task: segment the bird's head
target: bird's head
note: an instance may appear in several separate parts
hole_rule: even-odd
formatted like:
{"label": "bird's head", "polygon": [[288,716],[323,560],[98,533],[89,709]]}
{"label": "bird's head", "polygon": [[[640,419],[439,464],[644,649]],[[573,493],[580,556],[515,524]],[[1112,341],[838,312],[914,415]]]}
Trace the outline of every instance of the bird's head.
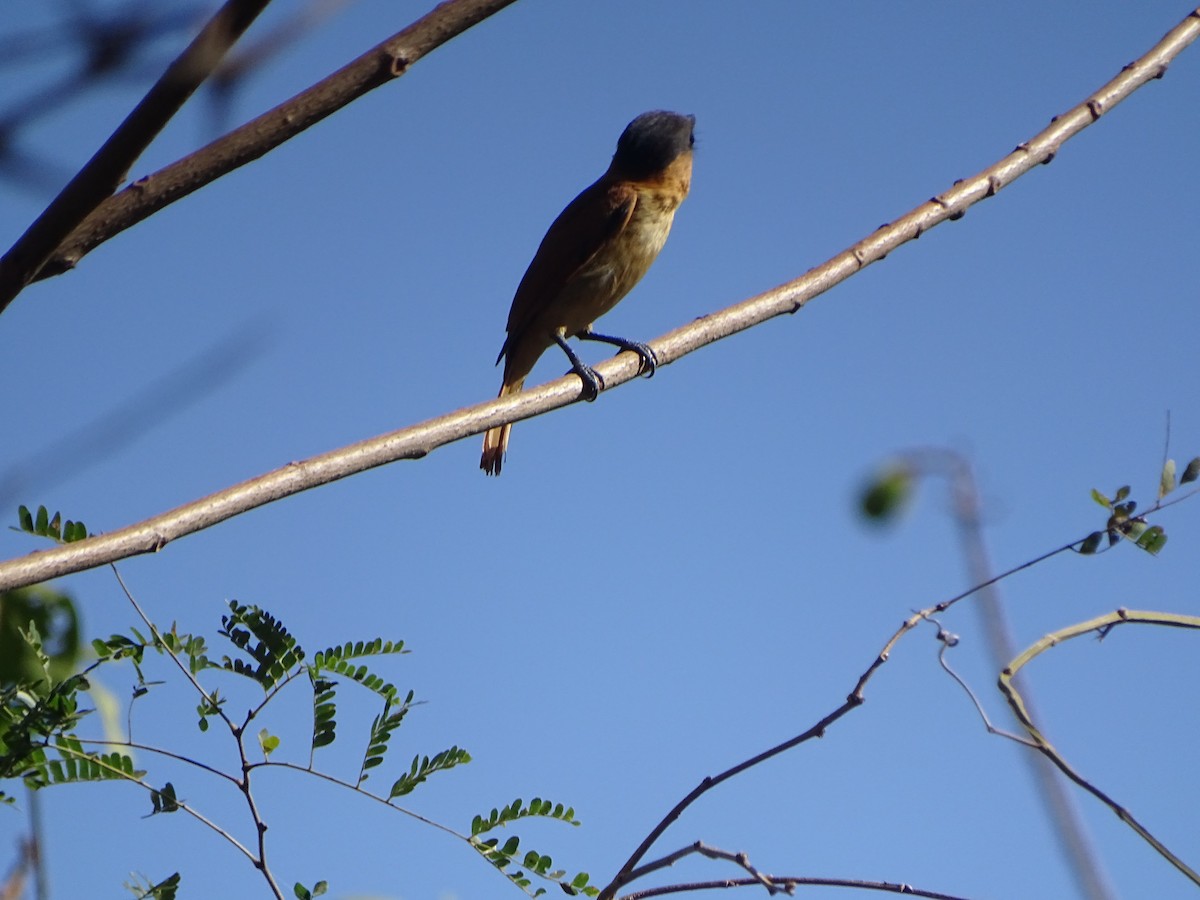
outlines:
{"label": "bird's head", "polygon": [[631,121],[619,138],[612,166],[628,177],[636,179],[648,179],[665,171],[671,164],[682,156],[691,154],[694,143],[695,116],[659,110],[643,113]]}

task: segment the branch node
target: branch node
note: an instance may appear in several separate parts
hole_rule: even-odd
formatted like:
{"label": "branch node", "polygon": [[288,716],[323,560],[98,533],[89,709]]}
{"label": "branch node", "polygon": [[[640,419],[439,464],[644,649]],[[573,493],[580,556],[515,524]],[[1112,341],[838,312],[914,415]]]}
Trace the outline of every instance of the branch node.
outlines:
{"label": "branch node", "polygon": [[393,77],[399,77],[405,74],[411,65],[411,61],[405,56],[398,54],[393,54],[389,61],[388,70]]}
{"label": "branch node", "polygon": [[1102,115],[1104,111],[1101,102],[1091,97],[1086,103],[1087,108],[1091,114],[1093,121],[1098,120]]}

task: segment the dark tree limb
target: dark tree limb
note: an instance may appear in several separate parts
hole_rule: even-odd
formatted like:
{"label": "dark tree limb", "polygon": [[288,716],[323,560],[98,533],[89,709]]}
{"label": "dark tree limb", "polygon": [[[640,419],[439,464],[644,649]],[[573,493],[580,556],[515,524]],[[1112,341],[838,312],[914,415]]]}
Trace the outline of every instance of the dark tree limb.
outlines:
{"label": "dark tree limb", "polygon": [[[402,75],[420,58],[516,0],[447,0],[420,19],[303,92],[191,154],[135,182],[98,205],[70,234],[66,234],[31,281],[65,273],[97,246],[167,206],[233,170],[260,157],[370,91]],[[7,301],[6,279],[0,277],[0,312]]]}
{"label": "dark tree limb", "polygon": [[271,0],[228,0],[170,66],[117,129],[0,260],[0,313],[43,269],[47,261],[68,235],[116,190],[138,158],[192,94],[216,68],[232,46]]}

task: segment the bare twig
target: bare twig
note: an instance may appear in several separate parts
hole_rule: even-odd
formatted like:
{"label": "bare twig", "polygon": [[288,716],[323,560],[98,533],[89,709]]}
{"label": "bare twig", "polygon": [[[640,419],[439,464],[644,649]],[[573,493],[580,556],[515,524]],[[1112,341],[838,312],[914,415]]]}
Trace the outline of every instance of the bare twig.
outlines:
{"label": "bare twig", "polygon": [[[519,394],[482,403],[280,468],[118,531],[0,563],[0,591],[28,585],[139,554],[159,551],[169,542],[275,500],[401,459],[418,459],[437,448],[504,423],[518,421],[562,407],[581,399],[581,382],[573,374]],[[815,297],[939,223],[961,217],[968,207],[995,194],[1004,185],[1053,157],[1059,147],[1145,83],[1164,74],[1168,62],[1200,35],[1200,13],[1197,9],[1144,56],[1126,67],[1112,81],[997,163],[911,211],[798,279],[678,328],[652,342],[660,363],[668,364],[697,349],[786,313],[793,313]],[[596,367],[608,387],[637,378],[639,365],[636,355],[626,352]]]}
{"label": "bare twig", "polygon": [[1019,655],[1001,671],[999,686],[1014,713],[1042,753],[1067,777],[1109,807],[1115,814],[1175,867],[1195,884],[1200,886],[1200,874],[1187,865],[1158,840],[1126,809],[1075,771],[1041,733],[1035,725],[1028,710],[1014,684],[1015,678],[1021,668],[1041,653],[1067,640],[1097,631],[1104,633],[1121,624],[1147,624],[1194,629],[1200,629],[1200,617],[1143,610],[1122,609],[1058,631],[1046,636]]}
{"label": "bare twig", "polygon": [[874,675],[889,659],[892,651],[902,637],[923,621],[946,610],[986,587],[1072,548],[1080,541],[1076,540],[1009,569],[957,595],[909,616],[891,636],[872,662],[860,676],[846,701],[805,731],[714,776],[706,776],[692,791],[676,804],[648,834],[610,883],[598,896],[598,900],[611,900],[622,887],[632,881],[641,861],[666,830],[679,818],[686,809],[707,792],[739,774],[814,738],[822,738],[828,727],[865,702],[865,688]]}
{"label": "bare twig", "polygon": [[159,630],[155,624],[146,614],[126,584],[115,564],[110,565],[119,586],[139,617],[149,630],[155,642],[164,649],[171,660],[208,706],[213,709],[235,736],[238,732],[235,724],[208,692],[204,688],[192,672],[165,643]]}
{"label": "bare twig", "polygon": [[[767,876],[777,884],[798,887],[842,887],[884,892],[934,900],[968,900],[959,896],[920,889],[908,884],[851,879],[787,876]],[[650,898],[697,891],[759,886],[758,880],[753,878],[739,878],[687,883],[645,889],[621,896],[620,900],[646,900]]]}
{"label": "bare twig", "polygon": [[303,92],[195,152],[153,174],[140,179],[96,208],[68,237],[65,233],[38,277],[43,278],[67,271],[98,245],[225,174],[260,157],[370,91],[401,76],[420,58],[516,0],[446,0],[425,16]]}
{"label": "bare twig", "polygon": [[0,260],[0,313],[32,281],[61,242],[103,201],[112,195],[142,152],[197,88],[215,69],[228,50],[271,0],[227,0],[186,49],[170,66],[114,133]]}
{"label": "bare twig", "polygon": [[[69,745],[59,744],[54,747],[56,752],[82,759],[86,759],[89,763],[107,771],[111,776],[136,785],[153,794],[157,793],[158,789],[139,778],[128,774],[99,757],[72,749]],[[176,799],[174,805],[226,840],[249,860],[257,865],[257,860],[252,852],[231,834],[182,800]],[[282,892],[276,895],[282,898]]]}
{"label": "bare twig", "polygon": [[794,894],[794,883],[787,879],[775,879],[762,873],[750,863],[746,853],[727,851],[697,841],[661,858],[647,863],[630,873],[629,881],[637,880],[647,874],[673,865],[681,859],[694,854],[698,854],[714,860],[723,860],[731,862],[745,870],[755,882],[766,889],[770,897],[778,893]]}
{"label": "bare twig", "polygon": [[932,616],[928,620],[939,627],[939,639],[942,643],[938,656],[939,663],[943,669],[959,686],[967,695],[984,725],[988,733],[1009,739],[1032,749],[1037,749],[1036,743],[1028,739],[994,726],[981,702],[963,677],[958,674],[950,665],[946,658],[948,650],[958,643],[941,639],[943,630]]}

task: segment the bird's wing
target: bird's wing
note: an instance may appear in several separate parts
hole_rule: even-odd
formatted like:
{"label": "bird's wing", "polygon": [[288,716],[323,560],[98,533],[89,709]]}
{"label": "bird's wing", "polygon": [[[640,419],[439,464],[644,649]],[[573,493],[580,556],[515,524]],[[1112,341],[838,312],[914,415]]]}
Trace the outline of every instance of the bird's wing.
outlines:
{"label": "bird's wing", "polygon": [[500,354],[501,359],[516,336],[520,335],[546,306],[554,301],[564,287],[605,245],[619,236],[631,218],[637,199],[636,191],[625,183],[612,184],[602,179],[586,189],[568,205],[549,228],[515,293],[507,324],[508,338]]}

